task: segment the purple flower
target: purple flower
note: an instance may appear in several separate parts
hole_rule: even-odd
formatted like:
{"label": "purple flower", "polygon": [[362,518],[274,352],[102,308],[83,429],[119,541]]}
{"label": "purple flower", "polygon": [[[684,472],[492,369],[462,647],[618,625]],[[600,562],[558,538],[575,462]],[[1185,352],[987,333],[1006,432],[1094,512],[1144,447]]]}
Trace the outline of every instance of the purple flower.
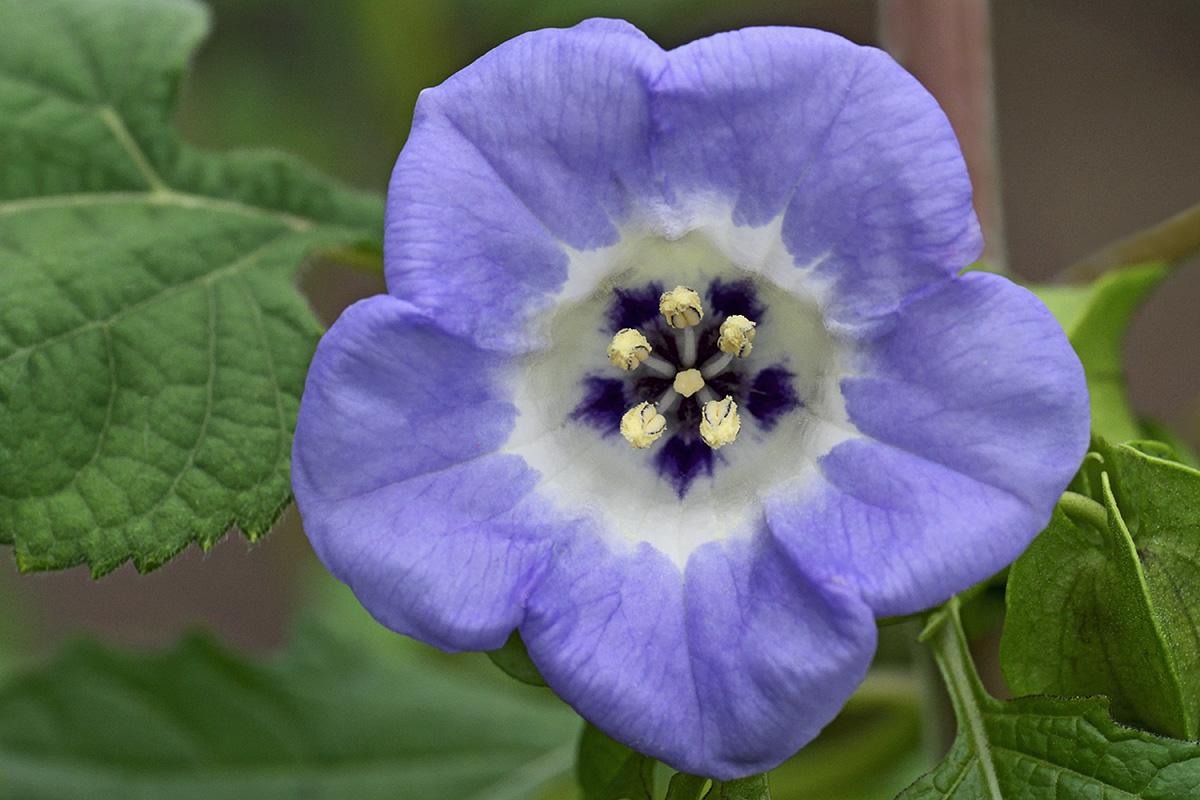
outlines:
{"label": "purple flower", "polygon": [[818,734],[863,679],[876,645],[875,617],[916,613],[980,581],[1012,561],[1042,527],[1086,450],[1089,420],[1083,371],[1055,320],[1032,295],[994,274],[958,272],[982,250],[968,179],[950,126],[932,98],[885,54],[819,31],[768,27],[721,34],[666,53],[627,23],[595,19],[568,30],[544,30],[517,37],[423,95],[389,189],[386,258],[388,293],[350,307],[321,341],[305,390],[295,441],[294,489],[308,533],[320,558],[385,626],[447,650],[498,649],[516,627],[549,686],[602,731],[681,770],[726,780],[771,768]]}

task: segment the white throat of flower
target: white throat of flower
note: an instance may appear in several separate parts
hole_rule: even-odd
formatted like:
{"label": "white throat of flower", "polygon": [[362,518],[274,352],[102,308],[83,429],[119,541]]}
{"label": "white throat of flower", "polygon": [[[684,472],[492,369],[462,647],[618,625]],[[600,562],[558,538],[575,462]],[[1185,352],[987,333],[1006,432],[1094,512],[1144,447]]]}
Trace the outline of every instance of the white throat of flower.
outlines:
{"label": "white throat of flower", "polygon": [[[778,222],[757,228],[735,227],[728,213],[712,213],[683,233],[652,225],[627,228],[617,246],[571,254],[568,278],[557,304],[535,320],[544,346],[520,359],[510,378],[518,418],[504,452],[520,456],[539,473],[538,497],[562,510],[590,520],[615,549],[646,541],[683,568],[691,552],[705,542],[752,535],[760,526],[762,499],[775,492],[802,492],[814,481],[817,460],[840,442],[859,434],[846,417],[839,385],[851,356],[845,340],[831,332],[823,319],[820,286],[809,270],[796,267],[780,240]],[[781,363],[793,377],[799,405],[767,428],[733,397],[716,394],[708,384],[730,369],[754,369]],[[586,381],[593,376],[634,380],[640,374],[671,382],[662,395],[627,404],[619,425],[606,433],[574,419]],[[672,422],[683,402],[700,405],[698,434],[712,449],[712,473],[699,476],[683,496],[661,475],[656,457],[675,433]],[[677,364],[655,352],[644,332],[632,327],[613,332],[608,315],[615,291],[657,284],[665,287],[658,309],[674,331]],[[716,281],[751,281],[767,313],[759,320],[732,313],[721,322],[715,353],[698,353],[695,333],[706,312],[703,291]]]}

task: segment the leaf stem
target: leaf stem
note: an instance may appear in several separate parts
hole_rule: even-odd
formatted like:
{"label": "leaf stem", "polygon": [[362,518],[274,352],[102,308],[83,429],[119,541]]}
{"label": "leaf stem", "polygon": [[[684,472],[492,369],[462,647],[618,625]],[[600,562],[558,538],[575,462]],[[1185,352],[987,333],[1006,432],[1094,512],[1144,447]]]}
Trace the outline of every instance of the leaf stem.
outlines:
{"label": "leaf stem", "polygon": [[919,638],[929,646],[950,695],[960,729],[970,742],[977,756],[987,800],[1004,800],[993,763],[989,755],[988,735],[983,718],[983,708],[998,703],[984,689],[971,656],[960,618],[960,600],[957,595],[930,614],[929,621]]}

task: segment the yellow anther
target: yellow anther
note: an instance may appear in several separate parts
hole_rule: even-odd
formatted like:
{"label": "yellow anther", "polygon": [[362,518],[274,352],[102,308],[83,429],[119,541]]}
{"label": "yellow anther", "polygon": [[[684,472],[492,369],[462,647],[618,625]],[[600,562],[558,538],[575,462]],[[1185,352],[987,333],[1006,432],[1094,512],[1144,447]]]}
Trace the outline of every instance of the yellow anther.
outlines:
{"label": "yellow anther", "polygon": [[606,353],[611,363],[625,370],[634,370],[650,355],[652,349],[646,337],[634,328],[625,328],[617,331],[608,347]]}
{"label": "yellow anther", "polygon": [[744,357],[750,354],[755,333],[756,323],[741,315],[731,315],[721,323],[718,347],[722,352],[730,353],[739,357]]}
{"label": "yellow anther", "polygon": [[660,298],[660,311],[665,317],[670,326],[676,328],[684,328],[697,325],[703,317],[703,310],[698,293],[684,286],[677,286],[673,290],[663,293]]}
{"label": "yellow anther", "polygon": [[675,391],[685,398],[690,397],[703,388],[705,384],[704,380],[699,370],[695,369],[690,369],[679,371],[675,377],[673,387]]}
{"label": "yellow anther", "polygon": [[740,419],[736,404],[729,395],[720,400],[708,401],[702,409],[702,417],[699,427],[701,437],[711,448],[717,449],[734,441],[740,430]]}
{"label": "yellow anther", "polygon": [[645,449],[664,434],[666,423],[665,417],[658,413],[655,405],[648,402],[643,402],[629,410],[623,415],[620,426],[620,431],[622,435],[634,449]]}

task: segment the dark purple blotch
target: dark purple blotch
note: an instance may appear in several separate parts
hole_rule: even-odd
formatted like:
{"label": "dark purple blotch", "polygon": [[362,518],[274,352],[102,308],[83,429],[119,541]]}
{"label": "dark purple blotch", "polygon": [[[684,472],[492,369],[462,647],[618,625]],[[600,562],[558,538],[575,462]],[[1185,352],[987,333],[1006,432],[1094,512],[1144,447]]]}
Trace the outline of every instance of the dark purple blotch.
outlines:
{"label": "dark purple blotch", "polygon": [[777,364],[761,371],[753,378],[746,403],[746,408],[764,430],[771,430],[783,415],[800,406],[801,402],[794,387],[794,374]]}
{"label": "dark purple blotch", "polygon": [[656,403],[673,384],[673,379],[663,378],[649,373],[644,369],[639,372],[648,373],[637,376],[633,382],[633,392],[636,402],[647,402]]}
{"label": "dark purple blotch", "polygon": [[584,379],[583,399],[570,415],[572,419],[581,421],[598,430],[605,436],[611,435],[619,432],[621,420],[624,414],[632,404],[627,401],[625,393],[625,383],[620,380],[590,376]]}
{"label": "dark purple blotch", "polygon": [[694,480],[704,475],[712,476],[715,457],[713,450],[691,429],[684,429],[672,435],[660,444],[654,456],[654,464],[659,474],[676,492],[679,498],[683,499]]}
{"label": "dark purple blotch", "polygon": [[709,312],[714,320],[719,321],[730,315],[741,315],[757,323],[761,323],[765,315],[766,308],[758,299],[757,290],[751,280],[723,281],[718,279],[711,283],[708,290]]}
{"label": "dark purple blotch", "polygon": [[617,288],[613,290],[614,298],[607,312],[607,319],[611,334],[625,328],[634,328],[641,329],[649,322],[660,318],[659,303],[664,290],[662,284],[652,282],[641,288]]}

